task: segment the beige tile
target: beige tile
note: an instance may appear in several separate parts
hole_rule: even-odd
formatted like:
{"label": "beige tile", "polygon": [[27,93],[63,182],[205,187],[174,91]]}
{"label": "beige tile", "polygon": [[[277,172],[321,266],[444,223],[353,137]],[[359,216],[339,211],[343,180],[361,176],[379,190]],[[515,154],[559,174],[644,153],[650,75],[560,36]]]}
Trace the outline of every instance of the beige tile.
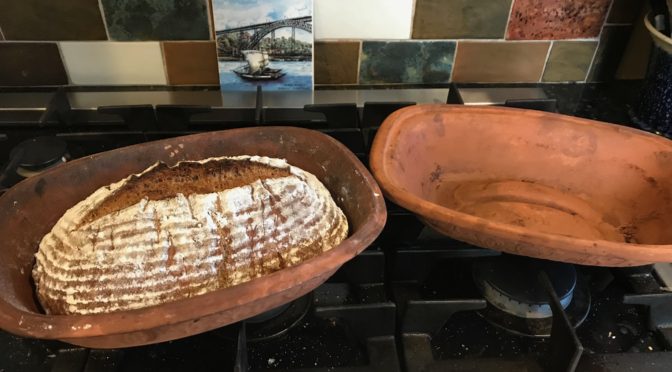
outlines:
{"label": "beige tile", "polygon": [[550,42],[485,42],[467,41],[458,43],[457,51],[452,80],[456,82],[536,82],[540,79],[550,44]]}
{"label": "beige tile", "polygon": [[420,39],[482,38],[503,38],[506,27],[512,0],[416,0],[416,5],[413,23],[413,38]]}
{"label": "beige tile", "polygon": [[316,40],[327,39],[406,39],[410,37],[414,0],[314,0],[314,28]]}
{"label": "beige tile", "polygon": [[166,84],[166,77],[160,43],[156,42],[61,42],[60,46],[66,68],[73,84],[84,85],[161,85]]}
{"label": "beige tile", "polygon": [[548,82],[583,81],[586,77],[597,46],[597,41],[558,41],[553,44],[546,66],[543,77],[543,81]]}

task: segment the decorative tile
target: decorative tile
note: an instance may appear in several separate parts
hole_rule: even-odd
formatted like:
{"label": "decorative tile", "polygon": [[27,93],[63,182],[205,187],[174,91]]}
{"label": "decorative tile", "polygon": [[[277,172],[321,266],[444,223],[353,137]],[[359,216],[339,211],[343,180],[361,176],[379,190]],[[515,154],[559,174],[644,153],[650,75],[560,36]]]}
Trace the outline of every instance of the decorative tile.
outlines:
{"label": "decorative tile", "polygon": [[506,27],[512,0],[417,0],[413,25],[413,38],[418,39],[478,38],[503,38]]}
{"label": "decorative tile", "polygon": [[26,86],[49,85],[64,85],[68,84],[68,80],[56,43],[27,43],[14,42],[10,43],[0,43],[0,86]]}
{"label": "decorative tile", "polygon": [[360,42],[315,42],[314,57],[315,84],[357,84],[358,64],[360,46]]}
{"label": "decorative tile", "polygon": [[161,85],[166,84],[166,78],[160,44],[156,42],[61,42],[60,45],[66,68],[73,84],[84,85]]}
{"label": "decorative tile", "polygon": [[549,40],[597,37],[603,24],[611,0],[515,0],[509,21],[507,39],[524,40]]}
{"label": "decorative tile", "polygon": [[581,81],[585,80],[593,58],[597,45],[597,41],[559,41],[553,43],[548,59],[542,80],[548,82]]}
{"label": "decorative tile", "polygon": [[632,30],[632,26],[626,25],[624,26],[605,26],[600,37],[600,41],[589,75],[588,80],[592,82],[599,81],[607,81],[613,79],[625,50]]}
{"label": "decorative tile", "polygon": [[459,82],[538,82],[541,76],[550,44],[550,42],[470,42],[459,42],[458,46],[452,81]]}
{"label": "decorative tile", "polygon": [[162,43],[168,82],[172,85],[199,84],[219,84],[218,68],[217,63],[216,48],[214,42],[166,42]]}
{"label": "decorative tile", "polygon": [[98,0],[79,0],[57,1],[33,0],[11,0],[2,2],[0,13],[0,27],[6,40],[106,40],[107,38],[99,7]]}
{"label": "decorative tile", "polygon": [[175,1],[155,0],[101,0],[104,10],[107,27],[111,39],[120,41],[137,40],[210,40],[209,20],[207,0],[179,0]]}
{"label": "decorative tile", "polygon": [[416,42],[412,41],[403,42],[381,42],[375,41],[371,42],[363,41],[360,69],[359,83],[364,84],[407,83],[444,83],[449,82],[455,54],[455,42],[449,41]]}
{"label": "decorative tile", "polygon": [[640,0],[614,0],[607,18],[607,23],[626,24],[632,24],[639,18],[641,11],[645,2]]}
{"label": "decorative tile", "polygon": [[413,11],[413,0],[355,0],[314,0],[314,17],[315,39],[409,39],[411,31],[411,22]]}

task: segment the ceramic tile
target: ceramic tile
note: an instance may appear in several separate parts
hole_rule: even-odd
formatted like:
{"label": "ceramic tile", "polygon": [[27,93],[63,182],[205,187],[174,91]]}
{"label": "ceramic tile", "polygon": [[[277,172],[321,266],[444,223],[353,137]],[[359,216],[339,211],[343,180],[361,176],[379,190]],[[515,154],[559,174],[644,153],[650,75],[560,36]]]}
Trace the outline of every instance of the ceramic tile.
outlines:
{"label": "ceramic tile", "polygon": [[632,30],[632,26],[605,26],[601,34],[600,41],[589,76],[588,80],[592,82],[599,81],[607,81],[613,79],[625,50]]}
{"label": "ceramic tile", "polygon": [[[650,35],[643,22],[634,22],[633,29],[616,73],[616,79],[641,79],[645,77],[647,71],[649,59],[653,43]],[[642,20],[646,10],[639,13]]]}
{"label": "ceramic tile", "polygon": [[104,10],[107,27],[111,39],[121,41],[135,40],[139,41],[146,40],[210,40],[209,19],[207,0],[185,0],[175,1],[153,0],[101,0]]}
{"label": "ceramic tile", "polygon": [[163,49],[168,82],[173,85],[196,84],[219,84],[217,60],[215,46],[215,42],[163,42]]}
{"label": "ceramic tile", "polygon": [[455,42],[449,41],[415,42],[417,41],[383,42],[374,41],[370,42],[364,41],[362,47],[362,52],[360,66],[359,84],[411,83],[445,83],[449,81],[455,53]]}
{"label": "ceramic tile", "polygon": [[166,78],[160,44],[155,42],[63,42],[60,45],[66,68],[72,82],[81,85],[158,85],[166,84]]}
{"label": "ceramic tile", "polygon": [[630,24],[633,23],[638,19],[644,4],[644,2],[640,0],[614,0],[607,18],[607,23],[619,23],[617,24],[626,23]]}
{"label": "ceramic tile", "polygon": [[550,42],[459,42],[458,46],[452,81],[459,82],[536,82],[540,79],[550,44]]}
{"label": "ceramic tile", "polygon": [[316,39],[409,39],[411,31],[411,22],[413,11],[413,0],[314,0],[314,26]]}
{"label": "ceramic tile", "polygon": [[603,24],[611,0],[515,0],[509,21],[507,39],[524,40],[537,40],[587,38],[597,37]]}
{"label": "ceramic tile", "polygon": [[597,45],[596,41],[560,41],[553,43],[549,57],[547,62],[542,80],[548,82],[581,81],[585,80],[593,58]]}
{"label": "ceramic tile", "polygon": [[467,38],[503,38],[507,23],[511,4],[511,0],[417,0],[413,25],[413,38],[422,39]]}
{"label": "ceramic tile", "polygon": [[0,44],[0,86],[25,86],[48,85],[64,85],[68,84],[68,79],[56,43],[35,43],[5,42]]}
{"label": "ceramic tile", "polygon": [[98,0],[79,0],[57,1],[33,0],[11,0],[1,2],[0,9],[0,26],[6,40],[106,40],[107,38],[99,7]]}
{"label": "ceramic tile", "polygon": [[315,84],[357,84],[358,63],[360,47],[360,42],[315,42],[314,58],[315,80]]}

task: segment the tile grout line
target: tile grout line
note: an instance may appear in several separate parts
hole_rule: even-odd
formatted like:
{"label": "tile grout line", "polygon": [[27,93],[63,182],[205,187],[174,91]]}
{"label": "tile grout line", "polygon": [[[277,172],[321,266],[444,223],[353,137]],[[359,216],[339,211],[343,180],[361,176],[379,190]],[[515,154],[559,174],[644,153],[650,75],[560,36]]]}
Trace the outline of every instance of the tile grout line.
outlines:
{"label": "tile grout line", "polygon": [[75,85],[72,80],[70,75],[71,75],[68,67],[67,66],[63,51],[61,46],[62,42],[55,42],[61,61],[62,64],[68,81],[68,85]]}
{"label": "tile grout line", "polygon": [[163,41],[159,41],[159,43],[164,71],[165,84],[170,86],[170,81],[167,64],[165,50]]}
{"label": "tile grout line", "polygon": [[551,40],[549,46],[546,57],[545,58],[544,65],[539,78],[538,81],[539,82],[541,83],[544,75],[547,68],[549,59],[550,57],[551,51],[554,45],[555,41],[556,40]]}
{"label": "tile grout line", "polygon": [[214,21],[214,11],[213,7],[212,2],[211,0],[206,0],[206,9],[208,17],[208,24],[209,40],[214,40],[216,43],[216,33]]}
{"label": "tile grout line", "polygon": [[358,58],[357,63],[357,75],[355,84],[360,84],[360,80],[361,62],[363,50],[363,40],[359,40]]}
{"label": "tile grout line", "polygon": [[106,18],[105,15],[104,8],[102,4],[102,0],[98,0],[98,5],[102,21],[105,31],[107,39],[107,41],[110,41],[111,40],[109,31]]}
{"label": "tile grout line", "polygon": [[455,50],[453,58],[453,62],[452,65],[449,79],[449,83],[452,83],[455,70],[455,67],[457,59],[459,48],[459,44],[461,44],[457,41],[455,41]]}
{"label": "tile grout line", "polygon": [[583,82],[587,82],[593,69],[595,61],[597,57],[597,54],[602,43],[602,34],[604,33],[604,29],[607,24],[608,19],[615,0],[611,0],[606,12],[604,21],[597,36],[597,45],[594,52],[591,62],[584,78]]}
{"label": "tile grout line", "polygon": [[511,3],[509,11],[507,18],[507,23],[504,31],[503,40],[507,40],[508,30],[511,20],[512,10],[513,12],[514,3],[517,1],[515,0],[511,0]]}
{"label": "tile grout line", "polygon": [[409,33],[408,40],[413,40],[413,35],[415,16],[417,5],[417,0],[413,0],[413,3],[411,11],[410,28]]}

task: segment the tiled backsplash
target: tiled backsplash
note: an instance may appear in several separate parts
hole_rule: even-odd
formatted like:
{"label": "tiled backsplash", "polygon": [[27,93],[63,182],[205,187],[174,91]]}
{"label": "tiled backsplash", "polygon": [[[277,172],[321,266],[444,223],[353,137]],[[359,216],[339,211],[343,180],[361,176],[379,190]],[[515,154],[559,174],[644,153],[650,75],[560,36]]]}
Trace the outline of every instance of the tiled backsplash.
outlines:
{"label": "tiled backsplash", "polygon": [[[452,82],[535,82],[602,81],[615,77],[640,78],[645,71],[650,41],[641,22],[643,12],[641,0],[314,0],[315,60],[315,83],[319,85],[388,84],[438,84]],[[57,1],[29,0],[5,0],[0,5],[0,86],[73,85],[173,85],[218,84],[218,77],[210,0],[79,0]]]}

